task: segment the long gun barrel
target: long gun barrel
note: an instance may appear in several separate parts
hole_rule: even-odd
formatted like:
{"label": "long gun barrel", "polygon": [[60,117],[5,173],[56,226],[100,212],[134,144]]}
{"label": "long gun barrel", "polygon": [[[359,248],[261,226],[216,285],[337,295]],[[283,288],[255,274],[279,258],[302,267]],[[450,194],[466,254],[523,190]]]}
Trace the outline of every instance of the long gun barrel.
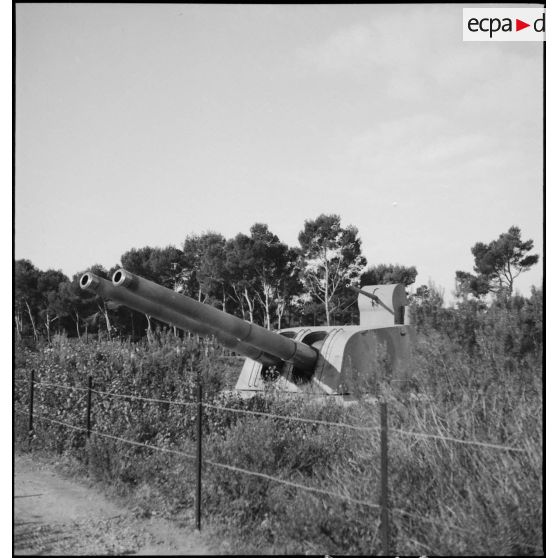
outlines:
{"label": "long gun barrel", "polygon": [[193,299],[140,277],[123,269],[118,269],[113,276],[113,285],[118,289],[126,290],[165,309],[180,314],[193,321],[204,324],[215,330],[232,337],[243,343],[256,348],[283,361],[293,363],[295,367],[301,370],[313,370],[318,357],[318,352],[310,346],[236,317],[211,306],[198,302]]}
{"label": "long gun barrel", "polygon": [[241,342],[233,336],[212,328],[205,324],[197,322],[161,305],[140,297],[129,290],[116,287],[109,281],[89,272],[83,275],[80,280],[80,287],[84,290],[95,293],[102,297],[144,313],[154,318],[165,322],[184,330],[206,336],[213,335],[223,345],[266,366],[278,364],[280,360],[251,345]]}

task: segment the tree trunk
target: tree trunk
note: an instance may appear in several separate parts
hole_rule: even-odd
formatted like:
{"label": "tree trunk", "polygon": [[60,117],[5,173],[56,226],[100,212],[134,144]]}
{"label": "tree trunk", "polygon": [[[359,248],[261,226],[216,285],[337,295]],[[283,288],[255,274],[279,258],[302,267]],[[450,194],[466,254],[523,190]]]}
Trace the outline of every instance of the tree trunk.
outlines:
{"label": "tree trunk", "polygon": [[325,278],[326,276],[325,285],[325,294],[324,299],[326,318],[326,322],[327,326],[330,326],[330,318],[329,297],[329,287],[328,283],[329,279],[327,271],[327,265],[326,267],[326,273]]}
{"label": "tree trunk", "polygon": [[51,340],[50,333],[50,321],[48,312],[47,310],[45,323],[47,334],[47,340],[50,345]]}
{"label": "tree trunk", "polygon": [[99,305],[99,308],[103,314],[105,319],[106,326],[108,335],[108,339],[111,340],[111,327],[110,320],[106,306],[104,303],[102,309]]}
{"label": "tree trunk", "polygon": [[244,299],[243,295],[239,294],[235,286],[233,284],[233,290],[235,294],[235,300],[237,300],[240,306],[241,313],[242,315],[242,319],[245,320],[246,313],[245,312],[244,303]]}
{"label": "tree trunk", "polygon": [[248,306],[249,316],[250,322],[253,323],[253,304],[249,297],[247,290],[245,287],[244,292],[244,296]]}
{"label": "tree trunk", "polygon": [[326,318],[326,325],[330,327],[330,315],[329,300],[330,296],[329,291],[329,279],[330,281],[329,273],[329,269],[327,255],[327,250],[324,246],[323,256],[324,272],[324,302]]}
{"label": "tree trunk", "polygon": [[74,310],[74,311],[76,318],[75,320],[77,333],[79,339],[81,339],[81,336],[79,328],[79,314],[77,310]]}
{"label": "tree trunk", "polygon": [[271,326],[269,298],[269,290],[268,288],[264,288],[265,300],[264,304],[265,310],[265,314],[266,326],[268,330],[271,330]]}
{"label": "tree trunk", "polygon": [[514,279],[512,271],[511,270],[510,263],[508,260],[507,268],[508,266],[509,282],[508,280],[509,288],[509,296],[511,297],[513,294],[513,287]]}
{"label": "tree trunk", "polygon": [[38,335],[35,324],[30,307],[27,301],[25,299],[25,302],[28,312],[32,326],[34,337],[35,341],[38,341]]}
{"label": "tree trunk", "polygon": [[281,329],[282,317],[284,314],[286,306],[286,304],[284,300],[280,300],[277,304],[277,308],[276,312],[277,316],[277,327],[279,331]]}
{"label": "tree trunk", "polygon": [[22,317],[20,312],[18,310],[14,316],[14,318],[16,326],[16,332],[18,340],[21,340],[22,336]]}

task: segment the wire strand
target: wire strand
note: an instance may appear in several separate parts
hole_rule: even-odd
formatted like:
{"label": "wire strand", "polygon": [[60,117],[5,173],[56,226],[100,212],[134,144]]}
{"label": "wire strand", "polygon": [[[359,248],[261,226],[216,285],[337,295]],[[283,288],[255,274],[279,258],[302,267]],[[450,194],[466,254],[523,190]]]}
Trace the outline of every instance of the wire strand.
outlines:
{"label": "wire strand", "polygon": [[167,400],[152,398],[148,398],[140,396],[120,394],[101,391],[100,390],[92,389],[91,391],[98,394],[113,397],[125,398],[150,402],[161,403],[165,403],[178,405],[189,406],[194,406],[198,404],[195,402],[189,402],[173,400]]}
{"label": "wire strand", "polygon": [[522,448],[518,448],[473,440],[467,440],[426,433],[407,431],[400,429],[390,428],[389,431],[392,432],[407,436],[411,436],[449,441],[464,444],[490,448],[505,451],[526,452],[528,451]]}
{"label": "wire strand", "polygon": [[211,461],[209,460],[204,460],[203,462],[213,466],[262,478],[304,490],[322,494],[345,500],[354,503],[370,507],[376,509],[380,509],[380,505],[371,503],[363,500],[358,500],[348,496],[313,487],[308,486],[283,479],[262,473],[248,470],[234,466]]}
{"label": "wire strand", "polygon": [[[152,449],[163,452],[175,454],[194,459],[196,457],[181,451],[168,449],[169,448],[162,448],[158,446],[154,446],[150,444],[137,442],[95,430],[91,430],[90,433],[103,437],[120,441],[133,445],[144,448]],[[42,416],[38,416],[39,420],[43,420],[73,429],[78,431],[89,432],[86,428],[76,426]]]}
{"label": "wire strand", "polygon": [[378,431],[380,427],[368,427],[352,425],[347,423],[342,423],[318,420],[319,419],[310,419],[299,417],[292,417],[270,413],[239,409],[235,409],[228,407],[224,407],[206,403],[201,403],[205,407],[219,409],[236,413],[248,414],[276,418],[284,420],[295,421],[325,425],[330,426],[341,427],[363,431]]}
{"label": "wire strand", "polygon": [[69,390],[88,391],[88,388],[87,388],[76,386],[65,385],[48,382],[41,381],[39,382],[35,382],[35,387],[47,386],[48,387],[55,387]]}

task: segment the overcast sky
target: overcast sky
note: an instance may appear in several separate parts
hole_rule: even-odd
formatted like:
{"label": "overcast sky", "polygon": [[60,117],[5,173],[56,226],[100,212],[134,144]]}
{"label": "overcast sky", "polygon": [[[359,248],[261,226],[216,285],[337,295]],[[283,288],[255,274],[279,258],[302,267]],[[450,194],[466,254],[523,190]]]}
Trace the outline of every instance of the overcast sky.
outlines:
{"label": "overcast sky", "polygon": [[[417,286],[431,280],[443,288],[450,299],[456,269],[472,271],[471,246],[478,241],[489,242],[516,224],[535,244],[535,252],[542,254],[542,43],[462,42],[462,5],[287,5],[263,6],[203,5],[17,4],[16,9],[16,118],[15,257],[29,259],[41,269],[61,269],[70,276],[96,263],[111,267],[130,247],[181,245],[187,235],[214,229],[229,238],[262,221],[285,242],[294,246],[305,221],[324,213],[340,213],[343,224],[359,228],[364,253],[370,264],[396,263],[418,267]],[[542,263],[516,281],[520,291],[527,295],[531,284],[541,285]]]}

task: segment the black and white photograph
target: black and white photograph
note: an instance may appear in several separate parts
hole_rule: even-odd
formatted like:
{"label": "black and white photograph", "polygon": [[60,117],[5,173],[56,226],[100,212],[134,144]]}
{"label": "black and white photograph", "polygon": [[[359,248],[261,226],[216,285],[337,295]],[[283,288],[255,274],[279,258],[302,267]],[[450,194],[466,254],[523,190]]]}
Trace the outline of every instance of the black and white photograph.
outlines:
{"label": "black and white photograph", "polygon": [[546,11],[544,3],[463,3],[256,4],[13,2],[12,159],[12,555],[225,555],[542,556],[546,554],[545,431],[546,375],[546,256]]}

